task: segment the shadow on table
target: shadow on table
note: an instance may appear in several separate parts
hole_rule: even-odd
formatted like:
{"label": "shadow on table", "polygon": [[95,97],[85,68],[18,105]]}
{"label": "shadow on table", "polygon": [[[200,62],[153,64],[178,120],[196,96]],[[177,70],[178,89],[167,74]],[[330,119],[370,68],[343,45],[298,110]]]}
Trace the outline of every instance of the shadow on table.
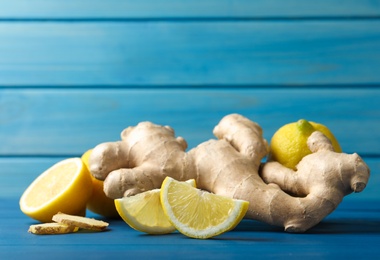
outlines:
{"label": "shadow on table", "polygon": [[[380,234],[380,220],[374,219],[369,220],[361,219],[328,219],[323,221],[314,227],[304,233],[305,234]],[[261,232],[279,232],[284,233],[283,227],[272,226],[267,224],[255,221],[249,220],[243,220],[233,231],[246,232],[254,232],[252,231]]]}
{"label": "shadow on table", "polygon": [[347,219],[335,219],[333,220],[329,220],[323,221],[313,228],[306,233],[313,234],[380,234],[380,220],[369,220]]}

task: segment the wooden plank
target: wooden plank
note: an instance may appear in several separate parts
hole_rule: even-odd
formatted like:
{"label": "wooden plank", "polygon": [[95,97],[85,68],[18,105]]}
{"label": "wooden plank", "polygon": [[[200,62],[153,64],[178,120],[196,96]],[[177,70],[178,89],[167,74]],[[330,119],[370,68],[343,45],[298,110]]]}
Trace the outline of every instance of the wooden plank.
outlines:
{"label": "wooden plank", "polygon": [[0,158],[0,168],[1,166],[0,178],[3,180],[0,185],[0,198],[20,198],[22,194],[29,185],[42,173],[57,162],[66,158],[62,157],[58,157],[56,158]]}
{"label": "wooden plank", "polygon": [[358,89],[296,89],[273,89],[151,89],[147,90],[117,89],[0,89],[0,144],[0,155],[7,156],[30,155],[67,156],[78,155],[101,142],[118,140],[121,130],[142,121],[151,121],[158,124],[171,126],[176,130],[176,134],[185,138],[189,142],[189,149],[213,137],[212,129],[223,116],[232,113],[239,113],[259,123],[264,130],[264,136],[269,140],[276,130],[284,124],[303,118],[322,123],[329,126],[340,142],[345,152],[357,152],[363,155],[380,155],[380,149],[378,145],[380,124],[380,111],[378,105],[380,98],[380,88]]}
{"label": "wooden plank", "polygon": [[[110,222],[109,231],[97,233],[82,231],[74,234],[51,236],[38,236],[27,233],[29,225],[37,223],[24,215],[18,209],[16,200],[6,199],[0,199],[2,210],[0,217],[0,258],[5,259],[41,259],[41,254],[48,259],[64,260],[69,259],[78,259],[86,251],[86,259],[125,259],[126,255],[133,259],[237,259],[242,258],[265,259],[284,259],[290,255],[298,259],[377,259],[379,252],[378,244],[380,241],[379,204],[364,202],[353,204],[346,210],[336,210],[323,222],[305,234],[291,234],[283,232],[281,228],[273,227],[254,221],[243,220],[234,230],[211,239],[203,240],[190,239],[176,232],[168,235],[145,235],[131,228],[121,220],[106,220]],[[357,210],[362,208],[366,206],[365,210]]]}
{"label": "wooden plank", "polygon": [[338,0],[331,1],[327,0],[322,0],[315,2],[296,0],[277,1],[273,0],[258,0],[254,1],[244,0],[211,0],[203,1],[199,0],[187,1],[165,0],[142,0],[138,1],[126,0],[112,0],[108,1],[96,0],[82,0],[78,1],[72,0],[63,1],[51,0],[16,0],[12,1],[1,1],[0,18],[4,19],[11,18],[22,19],[29,18],[33,19],[38,18],[54,19],[65,18],[73,19],[80,18],[98,18],[102,19],[127,18],[213,18],[217,17],[228,18],[251,18],[274,17],[332,17],[341,16],[351,17],[360,16],[380,16],[380,2],[377,0],[347,0],[343,2]]}
{"label": "wooden plank", "polygon": [[0,23],[0,86],[16,87],[21,86],[134,86],[164,87],[169,86],[221,86],[282,85],[329,84],[380,84],[380,78],[380,21],[355,21],[347,22],[325,21],[283,22],[246,22],[168,22],[85,23]]}

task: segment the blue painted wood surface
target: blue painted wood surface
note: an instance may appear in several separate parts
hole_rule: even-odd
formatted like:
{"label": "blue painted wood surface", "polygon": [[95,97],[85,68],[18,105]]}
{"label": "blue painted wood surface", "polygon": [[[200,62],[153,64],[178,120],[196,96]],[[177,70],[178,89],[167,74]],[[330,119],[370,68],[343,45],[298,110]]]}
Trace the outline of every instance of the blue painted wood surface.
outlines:
{"label": "blue painted wood surface", "polygon": [[[2,220],[0,224],[0,258],[5,259],[39,259],[43,257],[47,259],[123,259],[127,258],[138,259],[230,259],[244,258],[265,259],[282,259],[290,257],[304,259],[376,259],[380,251],[377,245],[380,231],[380,210],[379,205],[354,203],[344,204],[319,225],[305,234],[291,234],[285,233],[280,229],[252,221],[243,221],[235,230],[208,240],[198,240],[189,238],[177,233],[158,236],[146,235],[133,230],[120,220],[111,220],[109,231],[101,233],[78,232],[74,234],[54,236],[37,236],[26,233],[29,225],[36,223],[19,213],[15,200],[0,199],[0,203],[7,206],[2,208]],[[357,214],[358,208],[363,213]]]}
{"label": "blue painted wood surface", "polygon": [[247,0],[209,0],[205,1],[199,0],[188,1],[166,0],[142,0],[138,1],[130,0],[111,0],[107,1],[97,0],[68,0],[64,1],[34,0],[23,0],[7,1],[1,0],[0,19],[117,19],[121,18],[128,19],[150,19],[173,18],[177,19],[226,18],[234,19],[245,18],[273,19],[278,18],[326,18],[343,17],[354,18],[361,17],[365,18],[372,17],[376,17],[380,15],[380,6],[378,0],[320,0],[317,2],[294,0],[284,0],[280,2],[273,0],[257,0],[253,1]]}
{"label": "blue painted wood surface", "polygon": [[12,87],[25,86],[39,87],[60,86],[101,86],[158,87],[253,86],[326,85],[330,84],[339,85],[367,84],[372,85],[380,82],[380,74],[377,70],[380,66],[380,20],[327,21],[212,21],[197,21],[185,22],[168,20],[155,22],[149,21],[101,22],[0,22],[0,54],[1,60],[0,85]]}
{"label": "blue painted wood surface", "polygon": [[331,128],[346,152],[372,156],[380,156],[380,147],[375,140],[380,140],[380,131],[372,131],[368,134],[369,129],[380,129],[380,110],[375,108],[379,106],[380,88],[353,88],[343,89],[339,88],[287,89],[264,88],[238,89],[232,87],[220,89],[54,89],[7,89],[1,90],[0,108],[7,113],[0,113],[0,119],[3,123],[0,129],[0,156],[33,155],[78,155],[101,142],[118,140],[121,130],[142,121],[151,121],[159,124],[170,125],[176,130],[176,134],[186,138],[190,148],[213,137],[212,130],[222,117],[230,113],[240,113],[259,123],[264,130],[264,136],[269,140],[276,130],[284,124],[303,118],[323,123]]}
{"label": "blue painted wood surface", "polygon": [[[36,259],[42,256],[58,259],[107,258],[182,258],[233,259],[240,257],[275,258],[295,257],[311,259],[358,258],[373,259],[379,255],[380,228],[380,133],[380,0],[317,1],[229,0],[180,1],[170,0],[112,0],[108,1],[92,0],[24,0],[0,1],[0,179],[0,204],[2,208],[0,219],[0,259]],[[33,179],[56,162],[68,157],[79,156],[86,150],[101,142],[118,140],[121,129],[145,120],[174,127],[176,134],[184,137],[191,148],[212,137],[212,128],[224,115],[238,112],[261,124],[268,140],[281,125],[303,118],[323,123],[331,129],[347,153],[359,152],[371,169],[371,178],[364,192],[347,196],[335,212],[305,234],[286,234],[279,228],[252,221],[244,221],[233,231],[206,241],[190,239],[178,234],[163,236],[147,236],[131,229],[120,220],[112,220],[109,232],[100,233],[81,233],[58,236],[33,236],[26,231],[34,221],[23,215],[18,208],[18,199]]]}

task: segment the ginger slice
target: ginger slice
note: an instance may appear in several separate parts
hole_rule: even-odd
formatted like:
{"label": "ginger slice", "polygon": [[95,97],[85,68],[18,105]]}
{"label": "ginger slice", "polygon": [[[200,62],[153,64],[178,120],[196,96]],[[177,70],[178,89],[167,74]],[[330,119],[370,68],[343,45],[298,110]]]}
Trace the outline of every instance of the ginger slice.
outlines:
{"label": "ginger slice", "polygon": [[53,221],[54,221],[58,223],[76,227],[89,230],[97,231],[101,231],[107,228],[109,224],[109,223],[91,218],[82,217],[78,216],[70,215],[62,213],[58,213],[52,217]]}
{"label": "ginger slice", "polygon": [[29,228],[28,232],[33,234],[42,235],[46,235],[63,234],[72,233],[78,231],[79,227],[64,224],[56,223],[42,223],[44,224],[39,224],[31,225]]}

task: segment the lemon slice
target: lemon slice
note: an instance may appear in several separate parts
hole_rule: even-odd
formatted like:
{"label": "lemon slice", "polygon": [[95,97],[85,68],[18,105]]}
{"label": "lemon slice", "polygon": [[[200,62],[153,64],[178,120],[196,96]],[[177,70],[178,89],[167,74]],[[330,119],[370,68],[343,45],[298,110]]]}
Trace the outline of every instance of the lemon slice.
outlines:
{"label": "lemon slice", "polygon": [[[115,200],[115,205],[117,210],[119,214],[126,223],[131,227],[136,230],[150,234],[165,234],[172,233],[175,229],[175,228],[168,219],[163,210],[161,205],[160,198],[160,189],[155,189],[153,190],[147,191],[133,196],[121,198]],[[195,187],[195,180],[189,180],[183,184]]]}
{"label": "lemon slice", "polygon": [[162,185],[160,195],[162,206],[165,213],[175,228],[183,234],[189,237],[195,238],[206,239],[223,233],[232,229],[241,221],[248,209],[249,203],[246,201],[233,199],[206,192],[169,177],[166,177]]}
{"label": "lemon slice", "polygon": [[59,212],[76,215],[84,215],[85,213],[86,204],[92,193],[92,182],[90,174],[80,158],[70,158],[57,163],[48,169],[35,179],[24,192],[20,199],[19,203],[21,211],[32,218],[42,222],[51,222],[53,215]]}

